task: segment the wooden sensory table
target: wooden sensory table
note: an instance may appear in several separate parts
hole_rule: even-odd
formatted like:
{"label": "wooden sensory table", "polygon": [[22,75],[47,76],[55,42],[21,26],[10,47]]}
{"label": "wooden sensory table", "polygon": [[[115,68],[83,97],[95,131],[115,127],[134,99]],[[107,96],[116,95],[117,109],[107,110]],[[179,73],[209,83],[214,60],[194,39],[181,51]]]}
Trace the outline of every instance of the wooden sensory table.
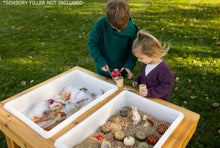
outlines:
{"label": "wooden sensory table", "polygon": [[[124,86],[123,89],[120,89],[102,101],[80,116],[70,124],[53,136],[51,138],[45,139],[33,130],[23,122],[19,119],[14,116],[10,113],[6,111],[3,107],[5,103],[25,94],[56,79],[74,70],[79,70],[93,76],[103,80],[114,84],[115,82],[110,79],[108,79],[95,73],[85,69],[77,66],[65,72],[58,75],[39,84],[0,102],[0,129],[5,135],[6,140],[8,148],[19,148],[17,147],[26,148],[54,148],[54,143],[56,139],[57,139],[65,133],[81,122],[101,107],[113,98],[119,93],[125,89],[133,92],[138,94],[137,90],[132,88],[128,86]],[[149,98],[154,101],[184,113],[185,117],[184,118],[179,125],[170,136],[162,147],[167,148],[174,148],[172,147],[179,148],[186,147],[186,146],[193,135],[195,133],[198,121],[199,121],[200,115],[196,113],[168,102],[162,100],[157,98]]]}

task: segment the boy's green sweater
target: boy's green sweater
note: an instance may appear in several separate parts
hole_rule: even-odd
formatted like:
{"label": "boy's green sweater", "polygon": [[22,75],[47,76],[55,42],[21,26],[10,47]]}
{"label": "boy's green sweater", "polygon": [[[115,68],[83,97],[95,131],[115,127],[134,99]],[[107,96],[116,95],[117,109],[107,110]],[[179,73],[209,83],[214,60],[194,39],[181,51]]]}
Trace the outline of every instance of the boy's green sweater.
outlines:
{"label": "boy's green sweater", "polygon": [[128,23],[126,28],[123,31],[119,32],[113,29],[112,28],[109,23],[106,16],[98,20],[94,26],[90,34],[90,36],[88,42],[88,46],[90,53],[96,64],[96,71],[97,73],[105,76],[110,77],[109,73],[101,70],[102,66],[108,65],[110,69],[110,71],[112,71],[116,68],[120,69],[123,68],[121,67],[130,69],[130,71],[132,71],[135,65],[137,58],[132,54],[131,50],[132,44],[137,35],[138,29],[137,27],[133,22],[131,18]]}

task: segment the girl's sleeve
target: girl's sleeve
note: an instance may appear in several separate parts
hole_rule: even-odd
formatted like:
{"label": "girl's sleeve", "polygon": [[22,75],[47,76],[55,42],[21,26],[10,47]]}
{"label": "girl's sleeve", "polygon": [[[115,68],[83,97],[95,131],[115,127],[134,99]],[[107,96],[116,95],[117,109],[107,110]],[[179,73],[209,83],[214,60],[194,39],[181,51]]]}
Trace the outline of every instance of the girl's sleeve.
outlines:
{"label": "girl's sleeve", "polygon": [[166,71],[168,72],[160,73],[158,77],[158,78],[160,82],[160,85],[153,87],[148,87],[147,90],[148,88],[148,92],[147,96],[152,97],[158,98],[162,97],[168,93],[166,92],[170,92],[172,89],[174,85],[174,77],[175,77],[173,73],[170,71]]}
{"label": "girl's sleeve", "polygon": [[141,85],[141,75],[139,76],[136,78],[135,78],[134,82],[137,82],[139,86],[140,83]]}
{"label": "girl's sleeve", "polygon": [[93,28],[90,34],[88,42],[88,46],[90,54],[93,59],[97,65],[101,68],[106,65],[107,65],[107,63],[105,59],[102,55],[101,52],[100,45],[102,41],[102,29],[101,24],[97,22]]}

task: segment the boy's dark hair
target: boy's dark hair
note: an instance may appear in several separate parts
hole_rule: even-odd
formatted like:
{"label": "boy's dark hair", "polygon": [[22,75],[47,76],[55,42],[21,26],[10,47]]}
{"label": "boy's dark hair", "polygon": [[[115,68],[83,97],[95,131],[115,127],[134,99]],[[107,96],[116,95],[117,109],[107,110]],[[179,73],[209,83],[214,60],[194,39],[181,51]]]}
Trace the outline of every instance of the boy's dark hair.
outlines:
{"label": "boy's dark hair", "polygon": [[110,25],[120,30],[124,30],[126,27],[130,18],[130,9],[127,3],[123,0],[109,0],[106,7],[106,15]]}

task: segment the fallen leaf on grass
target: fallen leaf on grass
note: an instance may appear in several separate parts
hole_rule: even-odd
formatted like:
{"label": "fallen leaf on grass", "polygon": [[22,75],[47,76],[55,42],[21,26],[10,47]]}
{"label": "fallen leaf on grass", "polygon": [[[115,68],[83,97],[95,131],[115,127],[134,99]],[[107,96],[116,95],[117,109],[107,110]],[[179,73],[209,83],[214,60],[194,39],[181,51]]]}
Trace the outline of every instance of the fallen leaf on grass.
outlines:
{"label": "fallen leaf on grass", "polygon": [[190,99],[194,99],[198,97],[197,96],[190,96]]}
{"label": "fallen leaf on grass", "polygon": [[31,80],[30,83],[31,84],[35,81],[33,80]]}
{"label": "fallen leaf on grass", "polygon": [[215,107],[218,107],[219,105],[219,103],[213,103],[214,108]]}
{"label": "fallen leaf on grass", "polygon": [[21,86],[22,86],[26,85],[26,81],[21,81]]}
{"label": "fallen leaf on grass", "polygon": [[179,77],[176,77],[175,79],[175,83],[176,81],[178,84],[179,80]]}
{"label": "fallen leaf on grass", "polygon": [[175,87],[174,90],[177,91],[178,91],[178,87]]}
{"label": "fallen leaf on grass", "polygon": [[183,101],[184,104],[187,104],[187,101]]}
{"label": "fallen leaf on grass", "polygon": [[187,83],[189,84],[192,84],[192,82],[189,78]]}
{"label": "fallen leaf on grass", "polygon": [[186,107],[182,105],[181,107],[185,109],[186,109]]}

